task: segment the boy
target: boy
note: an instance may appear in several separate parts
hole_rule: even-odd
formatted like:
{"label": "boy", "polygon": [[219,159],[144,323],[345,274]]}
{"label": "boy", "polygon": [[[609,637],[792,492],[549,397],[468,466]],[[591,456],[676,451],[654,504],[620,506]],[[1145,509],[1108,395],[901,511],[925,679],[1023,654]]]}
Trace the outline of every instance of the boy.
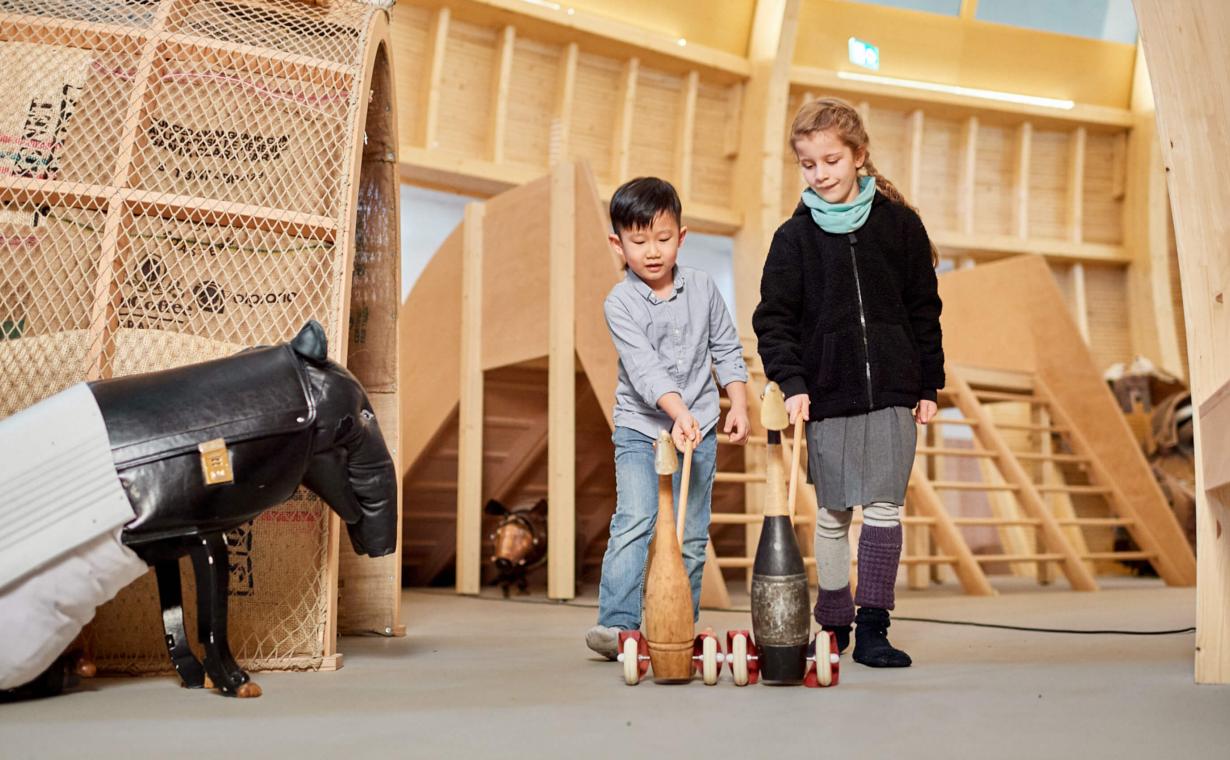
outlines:
{"label": "boy", "polygon": [[[614,661],[619,630],[639,629],[647,553],[657,514],[657,477],[654,467],[653,443],[659,431],[668,428],[680,452],[690,440],[694,449],[683,550],[684,563],[691,582],[694,617],[697,613],[710,518],[710,500],[716,463],[716,429],[719,418],[719,396],[714,373],[732,401],[724,428],[733,443],[744,443],[748,433],[746,394],[747,374],[738,335],[712,279],[703,272],[675,264],[687,230],[681,224],[681,203],[672,185],[657,178],[637,178],[621,186],[612,197],[610,245],[625,264],[625,279],[614,287],[603,305],[607,324],[620,357],[614,419],[617,502],[602,568],[598,622],[585,637],[590,649]],[[673,483],[678,496],[680,474]]]}

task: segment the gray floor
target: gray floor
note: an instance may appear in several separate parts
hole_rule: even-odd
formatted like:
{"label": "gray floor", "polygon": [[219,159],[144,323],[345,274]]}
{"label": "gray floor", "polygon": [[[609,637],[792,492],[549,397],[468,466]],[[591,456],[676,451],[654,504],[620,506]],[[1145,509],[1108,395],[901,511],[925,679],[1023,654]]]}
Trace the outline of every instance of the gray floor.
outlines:
{"label": "gray floor", "polygon": [[[94,680],[85,692],[41,702],[0,706],[0,758],[170,756],[311,757],[702,757],[1230,757],[1230,687],[1195,686],[1192,679],[1193,634],[1152,637],[1055,635],[901,622],[892,627],[892,640],[915,656],[915,668],[878,672],[844,660],[840,686],[827,690],[733,686],[726,671],[719,686],[623,685],[619,665],[590,659],[581,637],[596,615],[591,607],[467,598],[419,590],[405,593],[406,639],[350,638],[343,640],[346,667],[332,674],[259,674],[263,698],[243,701],[179,689],[170,678]],[[1194,591],[1123,580],[1096,594],[1010,589],[993,599],[972,599],[942,590],[902,594],[897,614],[1052,627],[1156,629],[1186,627],[1194,620]],[[702,623],[722,629],[749,626],[747,614],[702,612]]]}

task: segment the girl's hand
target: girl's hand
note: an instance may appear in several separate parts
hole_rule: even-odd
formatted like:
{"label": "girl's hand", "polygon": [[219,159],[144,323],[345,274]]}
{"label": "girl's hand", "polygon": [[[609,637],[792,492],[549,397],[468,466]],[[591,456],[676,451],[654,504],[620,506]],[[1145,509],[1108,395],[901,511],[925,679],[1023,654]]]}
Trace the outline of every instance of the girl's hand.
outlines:
{"label": "girl's hand", "polygon": [[936,402],[928,400],[920,400],[914,412],[915,419],[920,424],[926,425],[934,418],[937,412],[937,406]]}
{"label": "girl's hand", "polygon": [[805,421],[809,421],[809,396],[805,393],[792,396],[785,401],[785,405],[788,415],[789,420],[793,425],[799,417]]}
{"label": "girl's hand", "polygon": [[730,436],[730,443],[740,445],[746,442],[750,426],[746,406],[733,406],[727,414],[723,431]]}

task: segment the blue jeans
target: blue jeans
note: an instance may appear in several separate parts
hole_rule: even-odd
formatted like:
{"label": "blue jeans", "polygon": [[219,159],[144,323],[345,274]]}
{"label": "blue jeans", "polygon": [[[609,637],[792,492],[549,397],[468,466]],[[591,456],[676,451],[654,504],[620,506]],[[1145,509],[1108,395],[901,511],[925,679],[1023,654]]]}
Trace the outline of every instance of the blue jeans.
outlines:
{"label": "blue jeans", "polygon": [[[614,434],[617,495],[616,510],[611,520],[608,546],[603,560],[600,586],[598,624],[605,626],[632,630],[640,628],[643,594],[649,543],[653,537],[658,509],[658,479],[654,465],[653,439],[630,428],[616,427]],[[716,428],[706,434],[694,451],[688,498],[687,517],[682,551],[685,569],[691,582],[694,619],[698,615],[702,575],[708,541],[712,487],[716,465]],[[681,470],[673,476],[674,495],[677,504],[682,470],[682,455],[678,454]]]}

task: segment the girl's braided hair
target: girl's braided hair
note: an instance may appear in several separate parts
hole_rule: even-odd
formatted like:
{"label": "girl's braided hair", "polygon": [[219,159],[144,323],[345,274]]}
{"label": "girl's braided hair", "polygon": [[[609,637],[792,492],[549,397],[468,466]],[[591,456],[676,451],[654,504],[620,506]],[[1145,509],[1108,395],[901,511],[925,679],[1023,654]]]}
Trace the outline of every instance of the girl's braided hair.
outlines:
{"label": "girl's braided hair", "polygon": [[[876,188],[891,200],[906,206],[918,214],[918,209],[907,201],[898,188],[878,171],[871,159],[869,149],[869,138],[862,120],[857,110],[844,100],[832,96],[804,102],[798,111],[791,126],[790,141],[792,151],[796,140],[818,132],[832,130],[857,158],[860,153],[865,157],[861,172],[876,179]],[[938,251],[931,243],[932,266],[938,265]]]}

